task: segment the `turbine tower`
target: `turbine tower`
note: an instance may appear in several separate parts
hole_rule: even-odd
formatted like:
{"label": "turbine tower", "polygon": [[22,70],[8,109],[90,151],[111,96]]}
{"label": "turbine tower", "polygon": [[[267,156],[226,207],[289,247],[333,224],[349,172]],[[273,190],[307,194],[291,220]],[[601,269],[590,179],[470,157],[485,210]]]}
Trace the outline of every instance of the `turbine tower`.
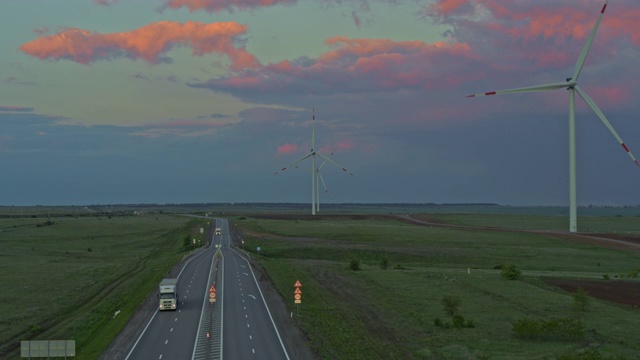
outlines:
{"label": "turbine tower", "polygon": [[466,96],[468,97],[485,96],[509,93],[534,92],[553,90],[565,88],[569,91],[569,179],[570,207],[569,232],[577,232],[576,178],[575,123],[575,94],[577,93],[583,100],[595,113],[609,130],[638,167],[640,167],[640,164],[623,141],[602,112],[591,98],[578,86],[578,80],[585,60],[593,41],[607,6],[609,0],[606,0],[601,10],[598,18],[579,56],[575,65],[573,75],[564,82],[553,83],[535,86],[488,92]]}
{"label": "turbine tower", "polygon": [[[274,174],[282,172],[289,168],[310,157],[312,162],[311,171],[311,187],[312,215],[315,215],[317,210],[319,210],[319,192],[319,183],[317,186],[316,182],[321,180],[324,186],[324,181],[320,174],[320,170],[327,162],[347,173],[351,175],[351,173],[331,159],[323,155],[316,152],[315,145],[315,109],[313,109],[312,122],[311,148],[309,153],[283,168]],[[323,164],[317,168],[316,165],[316,156],[324,160]]]}

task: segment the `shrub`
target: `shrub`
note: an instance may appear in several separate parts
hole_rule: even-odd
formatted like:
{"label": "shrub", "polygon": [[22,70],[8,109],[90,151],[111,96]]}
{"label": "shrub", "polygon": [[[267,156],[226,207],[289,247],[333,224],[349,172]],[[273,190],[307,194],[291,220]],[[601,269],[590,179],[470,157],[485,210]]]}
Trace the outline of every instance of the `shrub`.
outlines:
{"label": "shrub", "polygon": [[506,265],[501,268],[501,273],[503,277],[509,280],[516,280],[520,277],[521,273],[521,272],[515,265],[511,264],[510,265]]}
{"label": "shrub", "polygon": [[590,300],[588,293],[582,288],[578,288],[575,293],[573,293],[573,309],[579,312],[583,312],[587,310],[588,306],[589,306]]}
{"label": "shrub", "polygon": [[187,248],[192,245],[191,241],[191,237],[188,233],[183,239],[183,247]]}
{"label": "shrub", "polygon": [[29,334],[32,336],[36,335],[43,331],[43,327],[38,324],[33,324],[29,326]]}
{"label": "shrub", "polygon": [[461,315],[455,315],[453,318],[453,326],[458,329],[466,327],[465,326],[465,320],[463,316]]}
{"label": "shrub", "polygon": [[360,270],[360,264],[359,260],[351,260],[350,264],[350,268],[352,271],[356,271]]}
{"label": "shrub", "polygon": [[386,270],[387,269],[389,265],[389,261],[386,259],[382,259],[380,263],[380,268],[384,270]]}
{"label": "shrub", "polygon": [[447,315],[452,317],[456,315],[458,313],[458,309],[460,305],[461,301],[459,297],[451,295],[443,296],[442,303],[444,307],[444,311]]}
{"label": "shrub", "polygon": [[446,328],[448,324],[444,323],[440,318],[436,318],[435,320],[434,318],[434,325],[439,328]]}

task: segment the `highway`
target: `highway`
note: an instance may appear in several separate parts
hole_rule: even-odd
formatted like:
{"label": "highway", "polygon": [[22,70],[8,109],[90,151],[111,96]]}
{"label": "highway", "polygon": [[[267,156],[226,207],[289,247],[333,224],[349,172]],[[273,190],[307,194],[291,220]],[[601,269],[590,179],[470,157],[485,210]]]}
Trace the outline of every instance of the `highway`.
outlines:
{"label": "highway", "polygon": [[[156,311],[127,355],[126,360],[175,360],[186,359],[198,360],[283,359],[290,359],[266,304],[249,263],[241,252],[231,247],[228,223],[226,219],[216,219],[216,226],[222,229],[222,234],[215,236],[211,245],[186,262],[178,277],[179,308],[175,311]],[[213,283],[216,288],[216,302],[211,304],[209,290]]]}
{"label": "highway", "polygon": [[223,284],[224,285],[223,302],[223,341],[222,352],[224,360],[255,359],[290,359],[266,304],[252,269],[243,254],[230,246],[230,240],[227,220],[222,219]]}
{"label": "highway", "polygon": [[127,360],[189,359],[191,356],[202,310],[202,300],[204,296],[215,249],[210,247],[186,262],[178,277],[177,291],[179,298],[179,303],[177,311],[160,311],[156,310],[154,315],[126,358]]}

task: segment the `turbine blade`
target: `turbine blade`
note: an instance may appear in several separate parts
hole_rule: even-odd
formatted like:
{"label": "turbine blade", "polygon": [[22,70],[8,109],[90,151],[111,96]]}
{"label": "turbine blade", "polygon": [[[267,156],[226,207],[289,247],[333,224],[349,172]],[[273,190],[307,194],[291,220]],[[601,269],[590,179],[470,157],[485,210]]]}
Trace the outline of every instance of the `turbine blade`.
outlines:
{"label": "turbine blade", "polygon": [[[327,161],[326,159],[318,168],[317,170],[319,171],[326,165]],[[319,153],[318,155],[320,155]]]}
{"label": "turbine blade", "polygon": [[334,161],[327,157],[321,154],[315,154],[318,156],[322,158],[335,166],[345,172],[352,176],[354,175],[345,168],[338,164]]}
{"label": "turbine blade", "polygon": [[313,108],[312,123],[312,151],[315,151],[315,108]]}
{"label": "turbine blade", "polygon": [[602,112],[591,98],[584,92],[577,86],[574,88],[579,95],[589,106],[596,114],[613,135],[627,153],[638,167],[640,168],[640,164],[623,141],[610,123]]}
{"label": "turbine blade", "polygon": [[602,8],[599,16],[590,34],[588,39],[583,48],[575,65],[574,71],[572,79],[575,81],[577,81],[581,71],[587,55],[592,44],[597,31],[607,6],[609,0],[606,0]]}
{"label": "turbine blade", "polygon": [[289,168],[304,160],[309,157],[313,155],[313,153],[308,153],[310,154],[305,155],[297,160],[288,165],[284,167],[280,170],[275,172],[275,174],[277,174],[284,171]]}
{"label": "turbine blade", "polygon": [[570,87],[576,83],[572,81],[570,82],[554,83],[534,86],[519,88],[510,89],[474,94],[466,96],[468,98],[481,96],[485,96],[501,94],[509,93],[532,92],[553,90]]}
{"label": "turbine blade", "polygon": [[328,190],[325,182],[320,172],[317,173],[319,178],[320,179],[322,184],[326,194],[327,192],[328,194]]}

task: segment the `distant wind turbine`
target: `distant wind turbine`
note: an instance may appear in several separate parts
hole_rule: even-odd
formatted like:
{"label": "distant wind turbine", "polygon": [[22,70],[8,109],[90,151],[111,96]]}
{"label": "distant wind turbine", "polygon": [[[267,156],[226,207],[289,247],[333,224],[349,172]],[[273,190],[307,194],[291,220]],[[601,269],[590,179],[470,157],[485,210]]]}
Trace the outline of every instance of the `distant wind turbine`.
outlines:
{"label": "distant wind turbine", "polygon": [[[326,190],[325,182],[320,173],[321,168],[327,163],[330,163],[343,171],[352,175],[351,173],[331,159],[330,158],[316,152],[315,147],[315,111],[314,109],[312,119],[312,127],[311,148],[309,153],[283,168],[274,174],[282,172],[291,167],[310,157],[312,161],[311,176],[312,184],[311,182],[312,215],[315,215],[317,210],[319,210],[319,187],[316,183],[321,180]],[[316,167],[316,156],[324,160],[320,167]]]}
{"label": "distant wind turbine", "polygon": [[[328,189],[324,180],[321,173],[321,169],[329,162],[326,159],[315,171],[317,177],[316,186],[316,212],[320,212],[320,184],[321,182],[325,192],[326,193],[328,194]],[[329,155],[332,156],[335,151],[335,150]],[[351,173],[348,174],[352,175]]]}
{"label": "distant wind turbine", "polygon": [[638,167],[640,167],[640,165],[623,141],[602,112],[591,98],[579,87],[577,82],[588,52],[591,46],[604,13],[608,4],[608,0],[606,0],[602,8],[599,16],[579,56],[574,68],[573,76],[564,82],[554,83],[542,85],[520,88],[489,92],[466,96],[469,97],[484,96],[508,93],[531,92],[554,90],[564,88],[569,89],[569,142],[570,202],[569,232],[577,232],[576,180],[575,126],[575,94],[576,92],[595,113],[609,130]]}

